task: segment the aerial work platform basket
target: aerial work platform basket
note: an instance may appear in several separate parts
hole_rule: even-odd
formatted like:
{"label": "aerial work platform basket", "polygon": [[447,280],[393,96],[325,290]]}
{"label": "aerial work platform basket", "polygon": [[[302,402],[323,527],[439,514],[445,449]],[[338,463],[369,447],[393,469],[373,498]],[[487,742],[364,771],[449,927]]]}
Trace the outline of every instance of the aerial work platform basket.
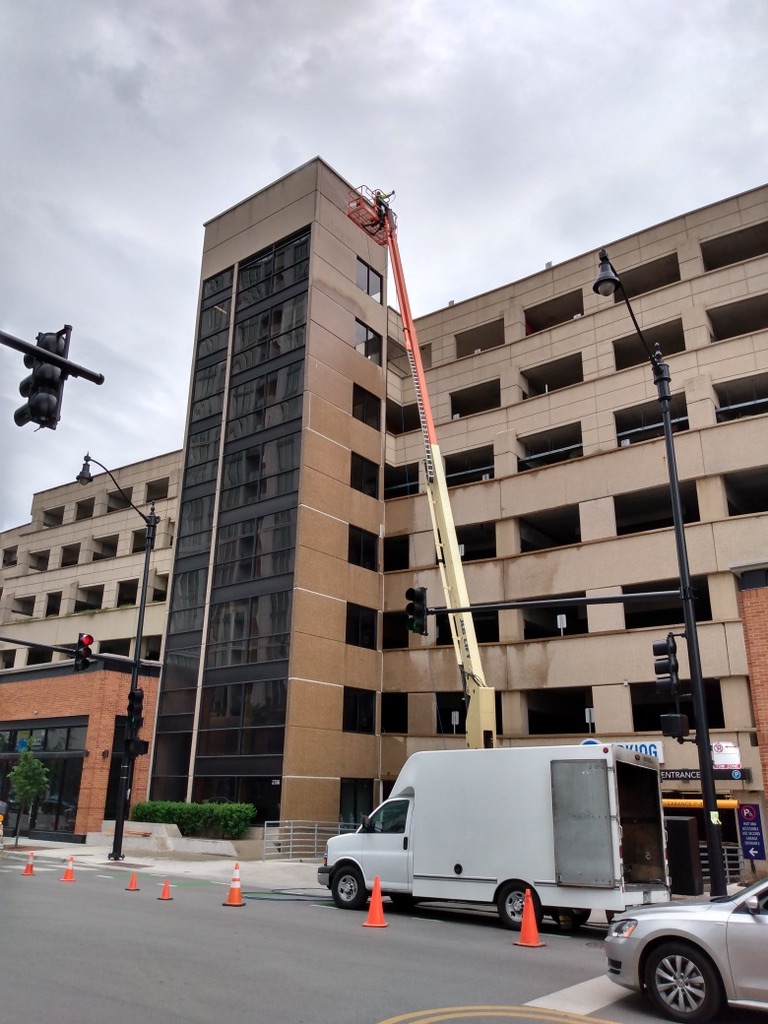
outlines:
{"label": "aerial work platform basket", "polygon": [[357,189],[350,191],[348,199],[348,216],[370,236],[374,241],[383,246],[387,246],[387,220],[389,220],[390,228],[394,232],[396,220],[394,214],[390,209],[387,201],[394,193],[386,194],[379,190],[372,190],[365,186],[361,186]]}

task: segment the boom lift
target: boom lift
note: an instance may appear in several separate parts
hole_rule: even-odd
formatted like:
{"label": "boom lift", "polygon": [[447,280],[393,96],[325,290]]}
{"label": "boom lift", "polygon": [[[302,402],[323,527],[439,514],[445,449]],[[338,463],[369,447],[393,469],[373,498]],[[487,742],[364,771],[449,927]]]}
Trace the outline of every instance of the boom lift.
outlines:
{"label": "boom lift", "polygon": [[[421,355],[411,312],[398,244],[396,218],[388,203],[394,192],[388,194],[362,186],[349,194],[348,216],[378,244],[388,248],[400,310],[406,350],[414,386],[424,445],[426,488],[438,560],[456,657],[467,702],[466,719],[466,739],[468,748],[487,748],[496,746],[495,693],[484,679],[473,620],[468,608],[469,600],[454,521],[451,510],[444,468],[433,420]],[[463,609],[451,613],[450,608]]]}

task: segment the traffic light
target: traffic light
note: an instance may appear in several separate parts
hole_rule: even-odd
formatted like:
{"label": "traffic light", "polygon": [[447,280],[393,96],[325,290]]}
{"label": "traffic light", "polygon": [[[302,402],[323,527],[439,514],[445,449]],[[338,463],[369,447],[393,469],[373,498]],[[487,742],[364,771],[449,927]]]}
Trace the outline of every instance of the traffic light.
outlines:
{"label": "traffic light", "polygon": [[140,687],[129,691],[127,714],[127,725],[129,730],[134,731],[138,731],[143,723],[143,711],[144,691]]}
{"label": "traffic light", "polygon": [[94,639],[93,635],[80,633],[78,637],[74,660],[74,670],[79,671],[87,669],[89,665],[92,654],[92,647],[94,643]]}
{"label": "traffic light", "polygon": [[124,746],[125,753],[130,757],[137,757],[148,753],[149,747],[148,741],[135,738],[126,738]]}
{"label": "traffic light", "polygon": [[676,642],[673,634],[669,633],[664,640],[653,641],[653,653],[655,658],[654,669],[656,676],[656,689],[659,694],[677,698],[680,692],[680,681],[678,673],[678,663],[676,655]]}
{"label": "traffic light", "polygon": [[33,371],[20,383],[19,390],[27,402],[13,413],[16,426],[23,426],[31,422],[50,429],[56,429],[60,417],[63,389],[66,378],[65,372],[45,360],[41,353],[50,352],[67,359],[69,350],[71,327],[67,326],[57,333],[39,333],[36,340],[42,356],[24,355],[24,365]]}
{"label": "traffic light", "polygon": [[427,590],[424,586],[407,589],[405,596],[407,601],[406,612],[408,623],[408,629],[412,632],[424,635],[428,633],[426,620],[427,610]]}
{"label": "traffic light", "polygon": [[683,737],[689,735],[689,724],[687,715],[676,713],[665,714],[660,715],[660,719],[662,735],[682,740]]}

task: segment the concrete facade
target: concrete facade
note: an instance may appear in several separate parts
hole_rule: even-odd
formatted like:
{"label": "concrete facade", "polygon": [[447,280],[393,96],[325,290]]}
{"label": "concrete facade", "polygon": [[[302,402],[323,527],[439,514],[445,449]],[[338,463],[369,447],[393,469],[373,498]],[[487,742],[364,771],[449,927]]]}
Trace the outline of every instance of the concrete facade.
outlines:
{"label": "concrete facade", "polygon": [[[464,745],[461,685],[444,615],[430,616],[429,637],[408,635],[403,616],[404,592],[415,583],[428,588],[430,608],[444,605],[424,485],[423,448],[398,312],[388,306],[386,252],[347,217],[349,184],[318,158],[206,224],[187,434],[178,487],[178,528],[151,786],[152,796],[170,799],[250,799],[264,818],[325,821],[354,818],[385,793],[408,755],[421,748]],[[664,440],[651,368],[623,303],[593,294],[598,259],[595,251],[415,320],[473,604],[564,598],[561,609],[507,609],[475,615],[485,675],[496,691],[499,743],[580,743],[590,739],[638,743],[661,756],[669,800],[699,798],[695,745],[662,738],[657,716],[672,709],[655,692],[651,642],[683,628],[679,601],[569,606],[566,598],[666,591],[678,585]],[[716,790],[723,800],[764,803],[764,734],[755,710],[764,698],[760,646],[744,638],[753,621],[740,590],[742,570],[768,553],[768,186],[670,220],[607,245],[649,344],[658,344],[670,368],[676,452],[712,739],[721,751]],[[725,840],[738,844],[735,815],[726,810]],[[682,641],[678,641],[682,679],[689,675]]]}

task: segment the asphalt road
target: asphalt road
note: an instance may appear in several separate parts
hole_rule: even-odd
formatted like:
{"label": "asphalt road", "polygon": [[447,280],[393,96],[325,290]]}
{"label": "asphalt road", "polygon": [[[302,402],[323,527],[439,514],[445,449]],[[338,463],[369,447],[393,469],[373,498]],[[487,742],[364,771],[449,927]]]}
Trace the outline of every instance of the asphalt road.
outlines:
{"label": "asphalt road", "polygon": [[[540,932],[541,948],[514,945],[519,936],[502,928],[494,914],[421,907],[400,915],[384,900],[384,928],[366,928],[367,913],[336,910],[326,889],[316,887],[314,864],[242,864],[243,907],[222,906],[230,894],[232,865],[208,862],[105,863],[102,857],[75,857],[72,883],[63,881],[69,864],[62,853],[36,856],[33,876],[24,875],[25,854],[6,854],[0,862],[0,1017],[3,1023],[32,1021],[59,1024],[337,1024],[434,1024],[447,1020],[474,1024],[491,1021],[574,1023],[588,1016],[596,1024],[649,1024],[653,1019],[640,998],[624,992],[604,977],[603,926],[589,926],[577,934],[564,934],[545,924]],[[721,1024],[765,1024],[765,1015],[724,1015]],[[126,890],[135,871],[137,891]],[[161,900],[166,881],[171,899]]]}

